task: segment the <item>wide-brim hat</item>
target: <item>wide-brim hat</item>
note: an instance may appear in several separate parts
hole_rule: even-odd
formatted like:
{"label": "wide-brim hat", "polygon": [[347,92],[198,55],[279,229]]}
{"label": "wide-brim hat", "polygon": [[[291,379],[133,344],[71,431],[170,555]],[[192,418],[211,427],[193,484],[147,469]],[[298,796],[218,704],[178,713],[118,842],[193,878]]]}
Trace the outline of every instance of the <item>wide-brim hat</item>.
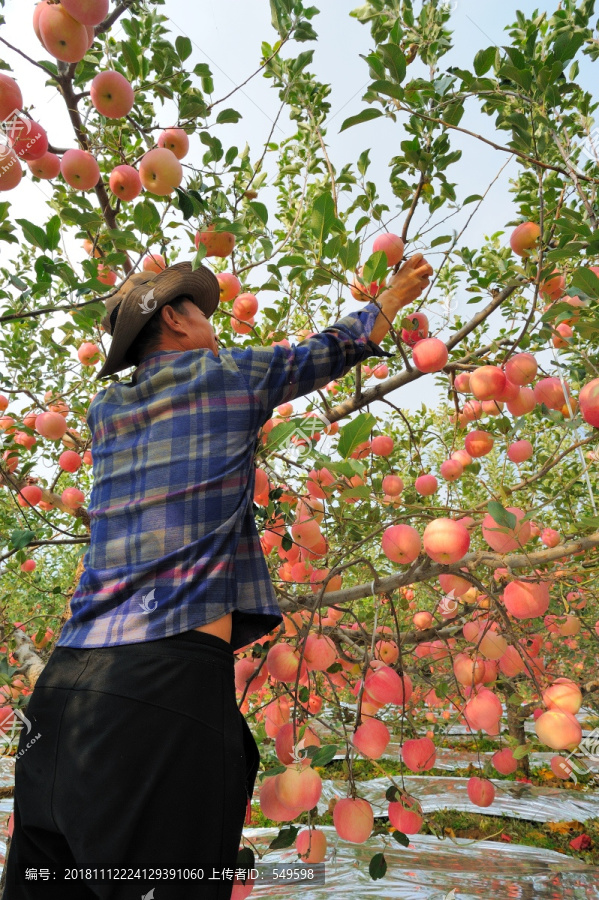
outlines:
{"label": "wide-brim hat", "polygon": [[183,261],[168,267],[159,273],[143,272],[132,274],[117,292],[106,301],[107,312],[101,323],[105,331],[112,336],[112,342],[105,362],[95,379],[106,377],[134,365],[127,356],[129,349],[137,336],[152,316],[163,306],[181,296],[189,298],[210,318],[218,306],[220,297],[220,287],[216,277],[211,270],[201,265],[192,271],[191,261]]}

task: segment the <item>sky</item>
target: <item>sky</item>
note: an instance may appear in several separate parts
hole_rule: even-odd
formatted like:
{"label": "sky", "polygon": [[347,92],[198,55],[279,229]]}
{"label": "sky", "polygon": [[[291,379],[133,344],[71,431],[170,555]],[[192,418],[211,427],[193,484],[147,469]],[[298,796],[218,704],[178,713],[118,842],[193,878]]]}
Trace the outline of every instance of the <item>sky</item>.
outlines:
{"label": "sky", "polygon": [[[359,54],[366,54],[372,45],[368,27],[348,16],[357,0],[328,0],[312,22],[319,36],[316,44],[288,45],[284,53],[294,56],[299,49],[315,46],[314,63],[310,68],[319,80],[331,84],[331,112],[325,140],[337,171],[369,147],[372,164],[367,176],[380,185],[381,193],[391,208],[390,216],[396,215],[395,202],[388,187],[388,164],[404,136],[402,125],[383,118],[338,134],[342,121],[365,107],[361,97],[369,81],[367,66]],[[191,69],[197,62],[207,62],[214,72],[215,98],[222,97],[258,68],[263,40],[273,44],[276,36],[271,26],[268,0],[203,0],[196,8],[186,0],[167,0],[159,10],[169,18],[173,41],[178,34],[186,34],[192,40],[193,52],[185,64]],[[453,133],[452,145],[463,150],[463,159],[451,170],[451,180],[456,181],[458,196],[484,192],[504,164],[508,164],[494,185],[463,240],[472,247],[517,218],[509,191],[509,180],[518,170],[507,154],[499,153],[473,139]],[[454,49],[443,59],[443,65],[471,66],[475,53],[484,47],[509,43],[503,29],[514,21],[517,8],[553,11],[558,2],[531,4],[526,0],[505,0],[501,3],[477,0],[451,0]],[[258,158],[279,107],[278,93],[270,87],[270,81],[258,76],[227,102],[244,115],[239,124],[221,126],[224,146],[250,144],[252,160]],[[76,146],[63,102],[54,89],[44,87],[45,75],[15,53],[0,45],[22,88],[26,106],[32,105],[31,114],[47,128],[52,143],[59,146]],[[7,22],[1,35],[37,60],[47,56],[31,29],[32,2],[8,0],[5,11]],[[25,177],[20,186],[8,196],[26,210],[28,219],[42,225],[49,215],[45,200],[51,195],[47,184],[35,184]],[[420,406],[423,399],[431,406],[438,399],[432,375],[403,390],[393,401],[408,409]],[[470,107],[460,125],[491,138],[495,137],[492,120]],[[81,261],[85,252],[69,238],[65,246],[74,265]],[[292,133],[293,125],[282,117],[272,137],[276,141]],[[437,306],[430,307],[432,329],[440,328],[442,310]],[[173,125],[172,111],[165,107],[158,120],[161,126]],[[583,63],[580,80],[591,86],[590,63]],[[198,137],[192,141],[191,157],[202,152]],[[441,259],[439,250],[426,253],[433,266]],[[12,252],[10,245],[1,244],[0,261]],[[345,311],[357,308],[349,296]],[[508,227],[502,240],[507,243],[510,231]],[[449,233],[446,225],[438,233]],[[395,223],[401,226],[402,216]]]}

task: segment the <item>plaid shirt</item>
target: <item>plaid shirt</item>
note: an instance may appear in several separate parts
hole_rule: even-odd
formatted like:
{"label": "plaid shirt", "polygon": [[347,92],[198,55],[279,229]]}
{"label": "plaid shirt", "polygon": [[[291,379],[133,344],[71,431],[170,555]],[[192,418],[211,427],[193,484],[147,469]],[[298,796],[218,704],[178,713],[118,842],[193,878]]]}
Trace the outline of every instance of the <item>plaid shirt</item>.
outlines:
{"label": "plaid shirt", "polygon": [[218,357],[210,350],[158,351],[145,358],[133,373],[131,382],[114,382],[96,394],[86,416],[92,434],[93,484],[89,507],[91,525],[90,546],[84,557],[84,571],[71,601],[72,616],[64,625],[57,645],[86,648],[151,641],[194,629],[232,612],[232,649],[243,648],[283,622],[253,516],[254,458],[260,428],[271,417],[274,407],[321,388],[370,356],[391,356],[368,339],[379,311],[377,305],[370,303],[296,346],[253,347],[220,350]]}

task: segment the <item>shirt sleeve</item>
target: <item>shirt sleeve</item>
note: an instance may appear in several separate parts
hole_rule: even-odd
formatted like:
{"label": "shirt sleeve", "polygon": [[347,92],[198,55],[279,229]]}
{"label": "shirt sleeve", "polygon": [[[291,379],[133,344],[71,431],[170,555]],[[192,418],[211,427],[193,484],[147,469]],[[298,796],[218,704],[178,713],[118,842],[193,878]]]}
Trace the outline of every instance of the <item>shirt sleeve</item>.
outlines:
{"label": "shirt sleeve", "polygon": [[268,415],[276,406],[307,394],[346,374],[356,365],[371,356],[390,357],[394,356],[368,339],[380,310],[374,303],[369,303],[360,311],[352,312],[321,332],[289,348],[278,345],[270,348],[254,347],[232,352],[235,362],[245,377],[252,392]]}

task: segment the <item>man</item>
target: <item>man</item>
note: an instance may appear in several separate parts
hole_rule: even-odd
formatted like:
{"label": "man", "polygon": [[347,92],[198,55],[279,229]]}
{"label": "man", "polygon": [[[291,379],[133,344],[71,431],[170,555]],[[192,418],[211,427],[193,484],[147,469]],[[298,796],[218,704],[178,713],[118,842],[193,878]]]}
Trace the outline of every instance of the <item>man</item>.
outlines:
{"label": "man", "polygon": [[[91,533],[82,578],[71,600],[72,613],[31,696],[27,714],[41,738],[16,761],[14,832],[7,867],[7,900],[75,897],[79,900],[137,898],[157,884],[149,870],[203,870],[203,878],[157,885],[155,898],[229,900],[233,884],[222,871],[235,866],[246,808],[249,804],[260,759],[255,741],[236,703],[233,652],[270,632],[282,621],[253,516],[254,455],[260,429],[278,405],[316,390],[372,355],[390,356],[378,346],[400,309],[420,295],[433,271],[419,254],[404,264],[376,305],[372,302],[298,345],[219,350],[210,320],[219,302],[219,282],[210,270],[183,261],[159,273],[134,274],[108,303],[103,325],[113,339],[99,379],[136,365],[131,381],[114,381],[94,397],[86,417],[91,431],[94,481],[89,506]],[[26,867],[55,873],[47,884],[23,881]],[[130,880],[96,876],[99,869],[143,873]],[[64,868],[91,872],[75,884],[61,881]]]}

